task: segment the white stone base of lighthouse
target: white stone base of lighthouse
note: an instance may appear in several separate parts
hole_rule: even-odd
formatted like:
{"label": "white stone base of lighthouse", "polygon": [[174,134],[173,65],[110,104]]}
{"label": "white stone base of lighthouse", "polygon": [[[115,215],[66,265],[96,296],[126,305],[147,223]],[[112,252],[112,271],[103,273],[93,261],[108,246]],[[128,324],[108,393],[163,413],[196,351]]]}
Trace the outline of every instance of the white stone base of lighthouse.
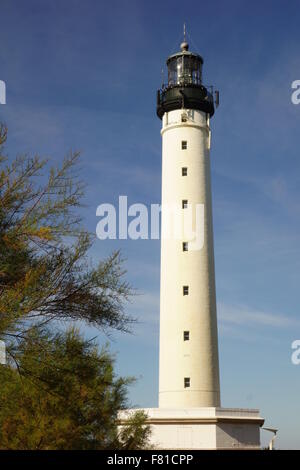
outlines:
{"label": "white stone base of lighthouse", "polygon": [[[264,420],[256,409],[249,409],[204,407],[202,408],[174,409],[152,408],[142,409],[148,416],[147,422],[150,424],[152,432],[151,437],[151,444],[154,449],[169,450],[203,450],[232,449],[243,450],[241,449],[255,450],[260,449],[260,428],[263,424]],[[138,410],[132,409],[130,410],[125,410],[120,413],[120,422],[124,424],[130,415]]]}

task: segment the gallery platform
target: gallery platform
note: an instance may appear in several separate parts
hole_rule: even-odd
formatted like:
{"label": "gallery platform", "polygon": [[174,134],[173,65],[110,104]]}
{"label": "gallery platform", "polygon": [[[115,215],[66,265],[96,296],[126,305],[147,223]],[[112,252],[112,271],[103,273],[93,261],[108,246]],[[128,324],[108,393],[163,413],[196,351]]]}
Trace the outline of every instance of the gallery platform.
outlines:
{"label": "gallery platform", "polygon": [[[148,415],[148,424],[150,424],[152,432],[151,444],[155,449],[176,450],[215,450],[219,449],[244,450],[260,450],[260,428],[263,424],[264,420],[260,415],[259,410],[253,409],[223,408],[204,407],[202,408],[176,409],[146,408],[142,410]],[[123,410],[119,416],[121,425],[125,423],[129,416],[138,409]]]}

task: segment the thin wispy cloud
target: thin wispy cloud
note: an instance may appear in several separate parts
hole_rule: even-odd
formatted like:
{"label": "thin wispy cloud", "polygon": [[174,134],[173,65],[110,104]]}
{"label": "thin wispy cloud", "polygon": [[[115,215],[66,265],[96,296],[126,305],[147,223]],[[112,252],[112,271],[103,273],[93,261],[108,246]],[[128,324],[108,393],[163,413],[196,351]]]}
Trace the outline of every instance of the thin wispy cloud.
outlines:
{"label": "thin wispy cloud", "polygon": [[290,328],[300,326],[300,322],[299,320],[283,314],[273,313],[257,310],[244,305],[230,305],[220,302],[218,305],[218,320],[226,325],[253,326],[261,327],[262,326],[278,328]]}

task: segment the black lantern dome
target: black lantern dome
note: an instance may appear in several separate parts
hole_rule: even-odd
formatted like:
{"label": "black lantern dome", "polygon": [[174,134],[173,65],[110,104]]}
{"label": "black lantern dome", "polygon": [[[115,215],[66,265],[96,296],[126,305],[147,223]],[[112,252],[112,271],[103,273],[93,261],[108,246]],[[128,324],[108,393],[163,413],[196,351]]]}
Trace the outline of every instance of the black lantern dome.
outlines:
{"label": "black lantern dome", "polygon": [[208,113],[211,117],[214,113],[214,106],[212,93],[211,95],[202,83],[202,74],[203,58],[199,55],[189,51],[188,43],[184,41],[181,45],[181,51],[168,57],[166,62],[168,69],[168,81],[167,85],[162,87],[157,93],[157,115],[161,118],[165,112],[182,108],[195,109]]}

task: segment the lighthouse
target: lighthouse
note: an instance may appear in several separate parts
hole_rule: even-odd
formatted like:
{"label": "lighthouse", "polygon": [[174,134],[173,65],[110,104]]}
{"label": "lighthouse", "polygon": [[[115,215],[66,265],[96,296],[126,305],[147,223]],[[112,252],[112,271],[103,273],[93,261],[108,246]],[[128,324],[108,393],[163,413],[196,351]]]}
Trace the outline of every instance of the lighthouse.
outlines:
{"label": "lighthouse", "polygon": [[[160,322],[159,383],[159,407],[163,408],[220,407],[220,390],[214,259],[210,163],[210,151],[211,139],[210,120],[214,113],[214,103],[212,95],[202,83],[203,57],[190,51],[188,44],[185,40],[181,45],[181,51],[167,58],[168,76],[167,86],[157,92],[157,114],[162,121],[162,222],[161,255]],[[195,247],[195,240],[189,239],[184,226],[185,212],[190,211],[191,220],[196,219],[197,207],[203,208],[203,219],[193,221],[193,234],[202,230],[203,244]],[[170,231],[170,216],[164,212],[173,207],[179,207],[173,214],[178,220]],[[180,236],[176,236],[175,229],[181,223]]]}
{"label": "lighthouse", "polygon": [[[157,93],[156,112],[162,123],[161,133],[162,141],[162,213],[161,236],[159,378],[158,408],[146,408],[147,422],[151,428],[151,444],[154,449],[260,449],[260,428],[264,422],[258,409],[221,408],[215,277],[211,183],[210,168],[211,131],[210,122],[219,101],[219,93],[205,86],[202,78],[203,58],[198,54],[190,51],[185,36],[179,51],[167,57],[168,80]],[[126,423],[136,409],[120,411],[120,426]]]}

